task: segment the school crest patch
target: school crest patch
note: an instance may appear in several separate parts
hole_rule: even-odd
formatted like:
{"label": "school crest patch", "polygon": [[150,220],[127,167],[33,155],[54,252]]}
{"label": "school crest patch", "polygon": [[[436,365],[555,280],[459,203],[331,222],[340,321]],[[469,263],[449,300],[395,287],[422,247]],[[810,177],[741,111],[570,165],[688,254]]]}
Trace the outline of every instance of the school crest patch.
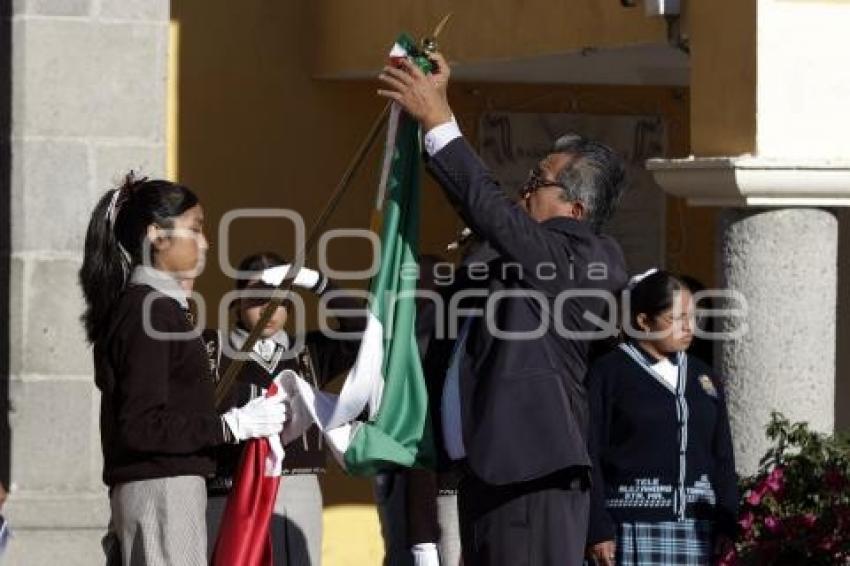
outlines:
{"label": "school crest patch", "polygon": [[709,376],[703,374],[698,377],[699,382],[705,393],[714,398],[718,398],[718,393],[716,388],[712,380]]}

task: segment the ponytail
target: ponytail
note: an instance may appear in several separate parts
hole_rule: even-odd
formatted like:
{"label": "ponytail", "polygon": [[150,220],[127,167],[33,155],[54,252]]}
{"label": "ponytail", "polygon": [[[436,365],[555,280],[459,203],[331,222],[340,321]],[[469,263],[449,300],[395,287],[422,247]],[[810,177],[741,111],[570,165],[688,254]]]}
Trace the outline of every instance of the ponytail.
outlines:
{"label": "ponytail", "polygon": [[199,203],[198,198],[186,187],[162,180],[136,179],[131,171],[120,187],[104,194],[95,206],[90,219],[85,240],[83,264],[79,272],[79,280],[86,304],[85,312],[81,317],[89,343],[94,344],[102,333],[112,309],[126,287],[132,269],[142,263],[143,245],[149,225],[156,224],[164,228],[173,228],[173,219]]}
{"label": "ponytail", "polygon": [[125,287],[129,271],[129,263],[121,251],[108,217],[110,205],[122,189],[115,189],[105,194],[96,205],[90,220],[85,240],[83,264],[79,272],[79,280],[87,306],[82,318],[89,342],[94,343],[110,309]]}

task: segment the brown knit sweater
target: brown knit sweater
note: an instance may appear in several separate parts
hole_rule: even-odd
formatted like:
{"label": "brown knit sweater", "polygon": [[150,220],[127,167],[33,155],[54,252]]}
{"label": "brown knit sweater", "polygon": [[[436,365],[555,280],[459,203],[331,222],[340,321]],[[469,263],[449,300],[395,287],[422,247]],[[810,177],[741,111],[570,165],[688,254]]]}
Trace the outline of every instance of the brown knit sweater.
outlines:
{"label": "brown knit sweater", "polygon": [[[213,388],[204,347],[200,337],[184,340],[150,337],[143,326],[145,297],[156,292],[146,285],[130,285],[115,306],[108,329],[94,347],[95,380],[102,394],[100,416],[102,446],[104,457],[103,481],[109,486],[130,481],[184,475],[210,476],[215,469],[211,448],[224,442],[223,424],[214,407]],[[159,332],[190,332],[191,328],[185,311],[176,300],[158,294],[148,307],[150,325]]]}

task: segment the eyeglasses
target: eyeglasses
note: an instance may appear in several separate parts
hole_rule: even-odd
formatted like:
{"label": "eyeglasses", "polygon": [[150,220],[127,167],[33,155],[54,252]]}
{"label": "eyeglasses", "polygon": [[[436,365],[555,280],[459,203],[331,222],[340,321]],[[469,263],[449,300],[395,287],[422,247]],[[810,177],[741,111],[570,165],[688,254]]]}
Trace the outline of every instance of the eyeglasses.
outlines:
{"label": "eyeglasses", "polygon": [[676,323],[682,326],[686,321],[689,322],[691,327],[702,327],[705,321],[705,317],[694,313],[684,313],[677,316],[674,316],[670,314],[663,314],[658,316],[659,319],[663,320],[669,324],[673,324]]}
{"label": "eyeglasses", "polygon": [[530,170],[530,171],[527,179],[520,190],[519,195],[521,199],[523,199],[540,189],[546,187],[557,187],[563,190],[567,190],[566,186],[561,182],[544,178],[538,168]]}

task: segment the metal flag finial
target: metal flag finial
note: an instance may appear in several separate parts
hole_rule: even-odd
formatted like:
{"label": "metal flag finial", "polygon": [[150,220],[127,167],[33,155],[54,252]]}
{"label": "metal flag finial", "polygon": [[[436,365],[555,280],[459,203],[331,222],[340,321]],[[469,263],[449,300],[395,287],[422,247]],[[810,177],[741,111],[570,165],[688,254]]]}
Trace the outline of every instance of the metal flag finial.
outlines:
{"label": "metal flag finial", "polygon": [[448,12],[436,26],[433,33],[429,36],[422,39],[422,46],[423,50],[429,53],[437,52],[438,45],[437,41],[440,34],[454,13]]}

